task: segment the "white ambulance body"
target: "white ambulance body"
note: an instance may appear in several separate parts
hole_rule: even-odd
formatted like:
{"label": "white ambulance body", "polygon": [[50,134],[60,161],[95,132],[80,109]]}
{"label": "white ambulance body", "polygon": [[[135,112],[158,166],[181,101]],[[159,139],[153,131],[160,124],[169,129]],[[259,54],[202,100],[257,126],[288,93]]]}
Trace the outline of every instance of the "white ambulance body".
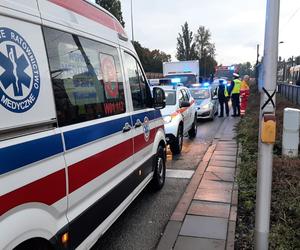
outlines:
{"label": "white ambulance body", "polygon": [[162,119],[159,109],[164,106],[164,92],[157,87],[152,97],[142,68],[132,45],[118,21],[106,11],[86,1],[76,0],[0,0],[0,249],[46,249],[50,248],[86,249],[91,247],[149,182],[157,189],[163,187],[165,175],[165,138]]}

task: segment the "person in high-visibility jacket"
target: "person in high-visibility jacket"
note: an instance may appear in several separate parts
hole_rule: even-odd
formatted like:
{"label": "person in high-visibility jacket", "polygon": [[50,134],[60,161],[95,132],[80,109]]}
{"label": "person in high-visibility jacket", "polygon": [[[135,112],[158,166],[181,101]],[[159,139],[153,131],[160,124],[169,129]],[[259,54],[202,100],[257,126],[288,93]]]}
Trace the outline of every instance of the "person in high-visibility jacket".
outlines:
{"label": "person in high-visibility jacket", "polygon": [[228,107],[229,94],[227,88],[227,82],[222,79],[220,80],[219,81],[219,85],[216,90],[214,94],[218,96],[218,99],[220,107],[220,112],[219,117],[223,117],[224,115],[224,104],[225,106],[225,111],[227,116],[229,116],[229,105]]}
{"label": "person in high-visibility jacket", "polygon": [[232,117],[240,116],[240,96],[241,82],[239,79],[239,74],[235,73],[233,75],[234,80],[232,81],[230,91],[232,103],[233,111]]}
{"label": "person in high-visibility jacket", "polygon": [[240,94],[241,102],[240,108],[241,112],[241,116],[244,116],[246,111],[247,106],[248,98],[250,94],[249,81],[250,77],[247,75],[245,75],[241,84]]}

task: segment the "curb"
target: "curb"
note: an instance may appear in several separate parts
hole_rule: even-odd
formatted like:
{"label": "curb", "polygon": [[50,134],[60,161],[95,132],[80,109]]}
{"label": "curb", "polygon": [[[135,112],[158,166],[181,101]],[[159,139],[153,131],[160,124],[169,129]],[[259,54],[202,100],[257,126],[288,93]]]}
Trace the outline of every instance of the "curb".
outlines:
{"label": "curb", "polygon": [[[177,249],[196,249],[197,244],[210,249],[224,249],[233,250],[235,243],[235,233],[237,217],[238,197],[238,191],[237,176],[239,172],[241,145],[237,143],[236,138],[222,134],[225,127],[227,132],[228,128],[225,122],[223,122],[211,144],[205,153],[196,170],[191,180],[182,196],[169,220],[160,240],[156,248],[158,250]],[[208,173],[221,171],[222,167],[225,174],[231,173],[231,187],[230,198],[227,196],[222,197],[222,191],[220,196],[213,197],[212,199],[205,195],[201,198],[204,188],[199,188],[206,172]],[[199,214],[188,213],[193,200],[198,200],[206,202],[227,203],[227,214],[226,219],[218,215],[214,215],[204,212],[199,212]],[[221,229],[217,226],[218,237],[207,237],[206,229],[202,227],[199,232],[196,225],[191,219],[193,218],[203,220],[204,225],[211,225],[220,223]],[[235,146],[234,154],[232,156],[233,151],[226,147],[226,143],[233,144],[229,142],[234,142]],[[221,151],[226,151],[230,154],[226,156],[220,152],[214,156],[216,150]],[[186,233],[180,235],[183,226]],[[229,171],[234,165],[235,171]],[[223,155],[224,157],[223,161],[219,157]],[[209,222],[209,217],[215,218]],[[186,230],[189,226],[192,231]],[[224,225],[224,219],[228,222]],[[220,236],[221,233],[223,229],[223,236]],[[198,190],[202,191],[197,195]],[[222,228],[222,222],[225,227]],[[190,233],[195,230],[196,233]],[[210,233],[213,231],[208,229]],[[232,158],[234,155],[236,159]],[[226,123],[230,125],[232,123]],[[224,150],[224,145],[226,149]]]}
{"label": "curb", "polygon": [[198,186],[202,179],[204,173],[208,165],[210,159],[212,155],[215,148],[215,145],[211,145],[206,152],[204,156],[200,162],[192,178],[180,200],[175,209],[170,219],[172,221],[183,221],[186,214],[188,210],[190,204],[193,198]]}
{"label": "curb", "polygon": [[231,203],[230,214],[227,232],[227,237],[226,250],[234,250],[235,242],[235,232],[237,220],[238,199],[239,187],[236,179],[239,174],[241,160],[240,156],[242,151],[242,147],[241,143],[238,143],[237,155],[236,166],[235,176],[234,187],[233,187]]}
{"label": "curb", "polygon": [[172,249],[176,241],[184,219],[187,213],[194,196],[203,176],[203,174],[208,166],[211,157],[215,149],[216,145],[210,145],[199,164],[198,165],[196,170],[192,178],[180,200],[177,205],[164,231],[162,236],[156,249],[161,250]]}

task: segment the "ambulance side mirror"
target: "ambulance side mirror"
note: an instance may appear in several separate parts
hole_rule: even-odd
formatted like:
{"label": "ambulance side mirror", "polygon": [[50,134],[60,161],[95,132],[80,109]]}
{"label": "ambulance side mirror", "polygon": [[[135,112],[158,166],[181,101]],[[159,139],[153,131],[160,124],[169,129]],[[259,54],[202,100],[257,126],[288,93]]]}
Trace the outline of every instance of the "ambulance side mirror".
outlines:
{"label": "ambulance side mirror", "polygon": [[163,89],[158,87],[154,87],[153,90],[153,107],[156,109],[163,109],[166,105],[166,100],[165,93]]}

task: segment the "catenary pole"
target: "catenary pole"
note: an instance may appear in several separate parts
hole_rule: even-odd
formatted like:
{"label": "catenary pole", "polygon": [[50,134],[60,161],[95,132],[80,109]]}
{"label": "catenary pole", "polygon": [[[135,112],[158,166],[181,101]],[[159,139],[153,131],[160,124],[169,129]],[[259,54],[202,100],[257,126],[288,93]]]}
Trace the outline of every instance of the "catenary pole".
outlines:
{"label": "catenary pole", "polygon": [[[263,120],[266,115],[275,115],[275,96],[271,97],[276,90],[277,67],[278,51],[279,15],[280,0],[267,0],[265,36],[264,49],[263,72],[263,87],[261,91],[261,101],[260,124],[262,124]],[[261,142],[259,149],[259,154],[257,176],[256,208],[255,229],[255,250],[267,250],[269,243],[270,214],[271,198],[272,176],[273,154],[273,143],[269,143]],[[261,129],[260,134],[264,133]],[[262,129],[263,125],[259,127]],[[273,103],[269,100],[272,99]]]}

